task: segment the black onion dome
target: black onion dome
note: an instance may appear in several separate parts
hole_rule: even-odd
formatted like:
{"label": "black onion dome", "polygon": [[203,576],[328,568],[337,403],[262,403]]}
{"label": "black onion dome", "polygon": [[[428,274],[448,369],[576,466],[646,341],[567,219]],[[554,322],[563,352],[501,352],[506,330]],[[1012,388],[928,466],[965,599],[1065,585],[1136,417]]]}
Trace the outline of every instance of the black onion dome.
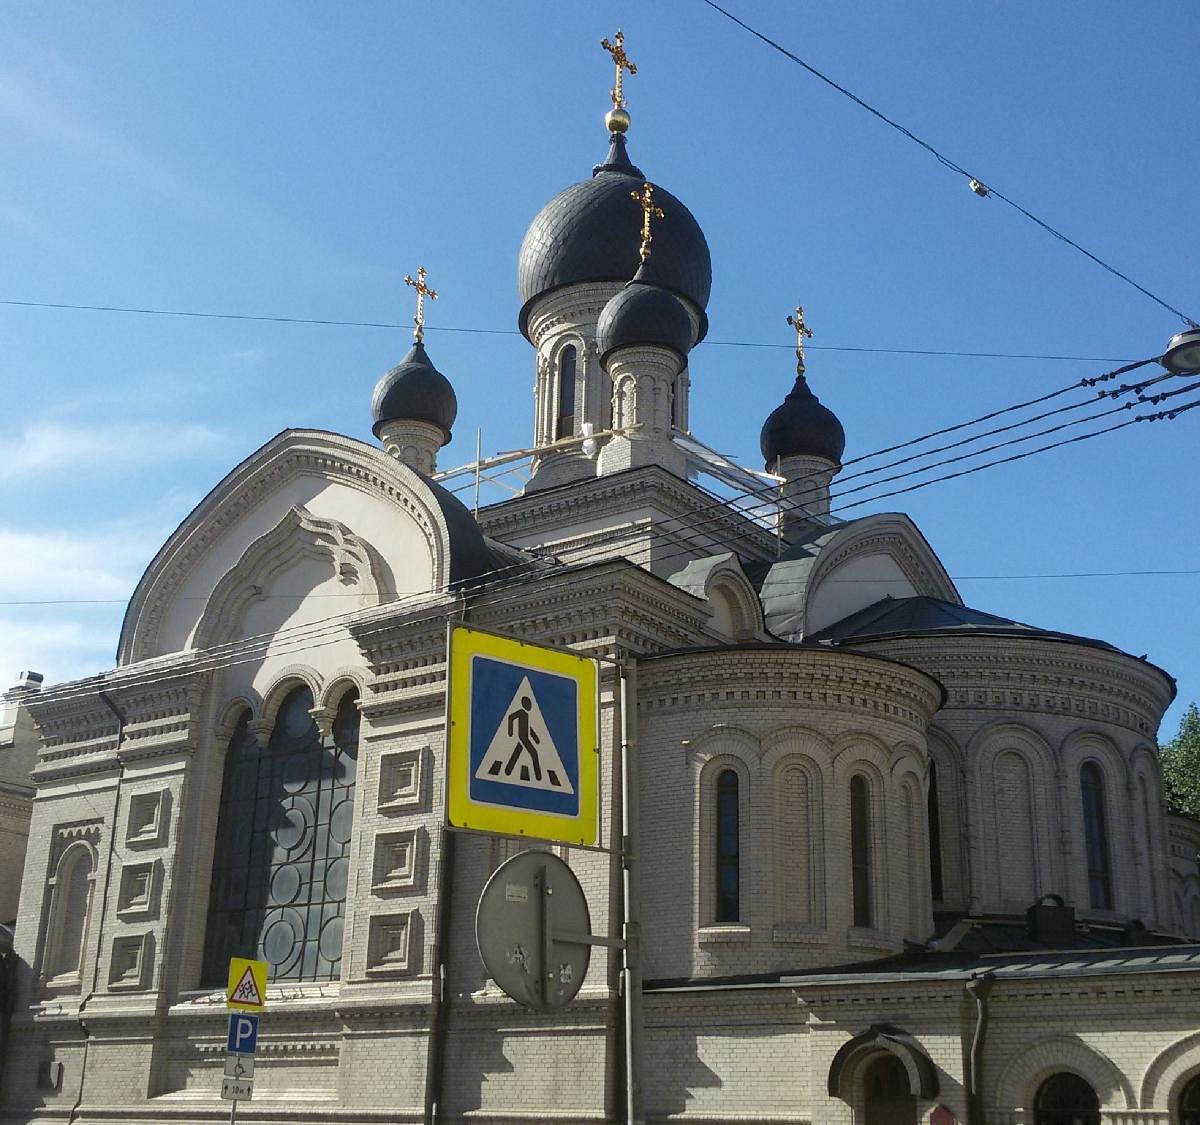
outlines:
{"label": "black onion dome", "polygon": [[783,403],[772,412],[764,424],[760,436],[760,448],[769,471],[773,467],[778,458],[798,455],[819,456],[839,465],[845,446],[845,433],[836,415],[820,403],[809,387],[804,375],[800,374]]}
{"label": "black onion dome", "polygon": [[[615,133],[605,162],[595,167],[592,178],[566,188],[543,207],[526,232],[518,257],[518,286],[522,307],[519,324],[525,334],[530,306],[540,296],[567,285],[586,282],[626,282],[632,278],[639,265],[640,210],[630,195],[645,179],[642,172],[629,161],[623,135]],[[711,259],[705,235],[693,216],[679,200],[655,183],[655,200],[666,214],[653,225],[653,255],[660,284],[691,301],[702,313],[708,302],[711,286]]]}
{"label": "black onion dome", "polygon": [[596,341],[602,365],[613,350],[626,345],[655,345],[670,348],[685,361],[692,341],[692,322],[680,300],[665,288],[643,279],[648,272],[641,267],[634,279],[607,302],[598,319]]}
{"label": "black onion dome", "polygon": [[373,431],[378,438],[382,426],[389,421],[410,420],[427,422],[441,428],[444,433],[444,444],[448,443],[457,413],[457,399],[451,383],[432,364],[421,341],[416,341],[410,351],[399,364],[384,375],[377,384],[372,398]]}

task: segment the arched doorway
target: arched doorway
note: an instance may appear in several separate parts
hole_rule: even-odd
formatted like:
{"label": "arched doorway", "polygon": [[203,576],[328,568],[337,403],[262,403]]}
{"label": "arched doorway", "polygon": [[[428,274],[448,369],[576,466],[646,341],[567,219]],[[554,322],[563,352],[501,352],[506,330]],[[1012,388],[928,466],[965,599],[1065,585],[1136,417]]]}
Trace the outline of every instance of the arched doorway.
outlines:
{"label": "arched doorway", "polygon": [[1035,1101],[1035,1125],[1100,1125],[1099,1103],[1097,1095],[1088,1082],[1077,1075],[1067,1072],[1060,1072],[1047,1079],[1038,1090]]}
{"label": "arched doorway", "polygon": [[910,1091],[910,1079],[901,1060],[893,1054],[885,1053],[870,1062],[864,1072],[863,1080],[865,1117],[865,1125],[917,1125],[917,1099]]}
{"label": "arched doorway", "polygon": [[1192,1077],[1185,1086],[1180,1096],[1179,1105],[1179,1117],[1180,1125],[1200,1125],[1200,1074]]}

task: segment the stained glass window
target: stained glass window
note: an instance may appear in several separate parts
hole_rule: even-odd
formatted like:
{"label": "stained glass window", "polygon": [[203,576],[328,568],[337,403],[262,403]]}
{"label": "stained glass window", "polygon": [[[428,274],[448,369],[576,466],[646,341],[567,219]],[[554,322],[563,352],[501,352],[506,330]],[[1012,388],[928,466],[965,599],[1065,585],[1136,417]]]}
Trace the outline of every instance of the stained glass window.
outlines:
{"label": "stained glass window", "polygon": [[1087,762],[1082,766],[1080,776],[1090,901],[1092,907],[1098,909],[1112,909],[1111,881],[1105,820],[1103,778],[1095,762]]}
{"label": "stained glass window", "polygon": [[308,688],[297,688],[282,703],[268,747],[260,749],[244,718],[235,730],[226,757],[215,854],[204,971],[206,983],[224,983],[231,955],[263,959],[270,964],[270,980],[328,980],[340,975],[359,727],[356,691],[342,697],[330,736],[323,738],[311,714],[314,701]]}
{"label": "stained glass window", "polygon": [[732,770],[723,770],[717,779],[716,794],[716,817],[717,827],[716,850],[716,921],[720,923],[739,922],[740,891],[739,814],[738,774]]}

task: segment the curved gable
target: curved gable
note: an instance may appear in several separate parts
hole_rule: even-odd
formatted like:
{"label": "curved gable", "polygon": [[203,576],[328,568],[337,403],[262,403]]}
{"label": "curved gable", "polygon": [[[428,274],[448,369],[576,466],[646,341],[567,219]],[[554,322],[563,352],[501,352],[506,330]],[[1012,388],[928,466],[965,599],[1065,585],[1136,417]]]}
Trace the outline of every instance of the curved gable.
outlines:
{"label": "curved gable", "polygon": [[883,513],[848,523],[824,538],[809,573],[805,589],[804,632],[808,636],[886,597],[930,596],[961,605],[962,600],[942,564],[912,520],[899,513]]}
{"label": "curved gable", "polygon": [[118,653],[120,665],[222,642],[258,630],[256,625],[297,621],[298,602],[321,602],[298,616],[310,619],[443,589],[464,570],[455,560],[462,556],[474,574],[487,554],[482,534],[453,498],[396,459],[358,440],[320,431],[288,430],[278,435],[234,469],[185,519],[150,563],[127,607]]}

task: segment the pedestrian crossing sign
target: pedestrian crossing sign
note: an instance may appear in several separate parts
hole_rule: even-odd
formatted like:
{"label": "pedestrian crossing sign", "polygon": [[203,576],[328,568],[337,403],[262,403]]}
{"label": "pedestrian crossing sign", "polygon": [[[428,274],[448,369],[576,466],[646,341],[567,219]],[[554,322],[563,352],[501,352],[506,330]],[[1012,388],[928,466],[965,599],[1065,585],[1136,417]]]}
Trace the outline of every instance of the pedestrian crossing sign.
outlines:
{"label": "pedestrian crossing sign", "polygon": [[447,818],[451,826],[516,836],[523,835],[572,844],[594,845],[597,840],[598,780],[598,678],[596,661],[578,655],[456,625],[450,629],[447,743]]}

